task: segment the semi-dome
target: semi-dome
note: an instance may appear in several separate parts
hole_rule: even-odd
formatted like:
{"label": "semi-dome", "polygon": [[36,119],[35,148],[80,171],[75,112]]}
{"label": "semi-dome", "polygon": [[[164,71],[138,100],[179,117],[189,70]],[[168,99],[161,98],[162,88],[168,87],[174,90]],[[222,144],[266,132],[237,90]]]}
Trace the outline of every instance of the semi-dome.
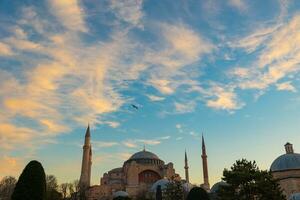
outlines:
{"label": "semi-dome", "polygon": [[300,154],[294,152],[292,145],[293,144],[288,143],[285,145],[286,153],[287,154],[284,154],[275,159],[272,164],[270,169],[272,172],[289,170],[296,169],[300,169]]}
{"label": "semi-dome", "polygon": [[292,194],[289,198],[289,200],[300,200],[300,193],[296,193]]}
{"label": "semi-dome", "polygon": [[164,178],[165,179],[161,179],[157,181],[152,185],[151,190],[152,192],[156,192],[157,187],[160,186],[161,186],[162,191],[164,189],[166,189],[168,183],[169,185],[170,181],[168,179]]}
{"label": "semi-dome", "polygon": [[129,195],[127,192],[123,191],[118,191],[114,193],[113,192],[113,196],[114,198],[119,197],[128,197]]}
{"label": "semi-dome", "polygon": [[139,152],[138,152],[132,155],[129,160],[145,159],[157,159],[159,160],[158,156],[151,152],[144,150]]}

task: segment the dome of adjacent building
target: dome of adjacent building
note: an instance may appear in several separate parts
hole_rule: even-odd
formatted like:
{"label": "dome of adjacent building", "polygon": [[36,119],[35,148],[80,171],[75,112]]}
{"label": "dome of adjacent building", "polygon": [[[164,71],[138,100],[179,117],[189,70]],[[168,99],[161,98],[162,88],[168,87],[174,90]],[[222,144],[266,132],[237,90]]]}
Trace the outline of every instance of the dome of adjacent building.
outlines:
{"label": "dome of adjacent building", "polygon": [[161,186],[162,191],[164,189],[166,189],[168,183],[169,185],[170,181],[168,179],[164,178],[165,179],[161,179],[157,181],[152,185],[151,190],[152,192],[156,192],[157,187],[160,186]]}
{"label": "dome of adjacent building", "polygon": [[289,198],[289,200],[300,200],[300,193],[294,193],[296,194],[292,194]]}
{"label": "dome of adjacent building", "polygon": [[292,144],[288,143],[285,145],[286,153],[287,154],[282,155],[275,159],[271,166],[270,170],[273,172],[280,171],[291,170],[296,169],[300,169],[300,154],[294,152]]}
{"label": "dome of adjacent building", "polygon": [[119,197],[128,197],[129,195],[127,192],[123,191],[118,191],[114,193],[113,192],[113,196],[114,198]]}
{"label": "dome of adjacent building", "polygon": [[189,192],[193,187],[196,187],[190,183],[186,182],[182,184],[182,186],[185,192]]}
{"label": "dome of adjacent building", "polygon": [[226,186],[229,184],[223,181],[221,181],[216,183],[212,186],[212,187],[210,191],[211,193],[215,193],[219,190],[221,186]]}

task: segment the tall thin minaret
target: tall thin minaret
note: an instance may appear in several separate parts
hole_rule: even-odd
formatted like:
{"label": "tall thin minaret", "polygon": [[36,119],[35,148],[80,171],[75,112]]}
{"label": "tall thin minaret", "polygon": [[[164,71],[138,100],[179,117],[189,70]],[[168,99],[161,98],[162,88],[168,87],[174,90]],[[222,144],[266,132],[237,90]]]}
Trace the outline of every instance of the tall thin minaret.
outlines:
{"label": "tall thin minaret", "polygon": [[91,173],[92,159],[92,146],[90,146],[89,157],[89,172],[88,170],[89,174],[89,186],[90,184],[91,177]]}
{"label": "tall thin minaret", "polygon": [[203,178],[204,182],[202,186],[203,186],[204,189],[209,190],[210,190],[209,180],[208,171],[208,166],[207,159],[206,148],[204,138],[202,134],[202,154],[201,158],[202,157],[203,173]]}
{"label": "tall thin minaret", "polygon": [[185,172],[185,178],[187,183],[189,183],[189,171],[188,160],[186,150],[185,152],[185,168],[184,166]]}
{"label": "tall thin minaret", "polygon": [[83,154],[82,161],[81,174],[79,182],[79,184],[81,191],[85,191],[90,185],[91,168],[91,164],[92,154],[90,140],[90,129],[89,125],[88,125],[85,136],[85,141],[83,147]]}

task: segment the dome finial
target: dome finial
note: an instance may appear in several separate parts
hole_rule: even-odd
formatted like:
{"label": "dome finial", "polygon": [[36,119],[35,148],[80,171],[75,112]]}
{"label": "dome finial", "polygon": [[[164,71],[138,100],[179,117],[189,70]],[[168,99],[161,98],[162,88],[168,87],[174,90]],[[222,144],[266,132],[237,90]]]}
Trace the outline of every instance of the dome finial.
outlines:
{"label": "dome finial", "polygon": [[285,149],[287,154],[293,154],[294,153],[293,146],[291,143],[287,142],[285,145]]}
{"label": "dome finial", "polygon": [[146,149],[145,144],[144,143],[143,150],[145,153]]}

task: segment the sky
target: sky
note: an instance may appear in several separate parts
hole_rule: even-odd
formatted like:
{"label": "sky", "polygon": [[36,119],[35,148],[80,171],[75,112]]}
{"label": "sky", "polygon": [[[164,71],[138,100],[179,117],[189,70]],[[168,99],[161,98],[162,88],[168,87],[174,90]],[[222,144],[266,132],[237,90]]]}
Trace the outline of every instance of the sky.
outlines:
{"label": "sky", "polygon": [[[98,184],[103,173],[120,166],[134,153],[142,150],[144,145],[167,163],[172,161],[177,172],[184,178],[184,150],[188,153],[191,183],[202,184],[201,145],[201,134],[205,136],[211,185],[221,179],[224,168],[228,168],[238,159],[256,160],[260,169],[268,169],[275,158],[284,153],[284,144],[288,141],[294,144],[295,151],[300,150],[300,91],[300,0],[206,0],[42,0],[0,0],[0,177],[11,175],[18,177],[27,162],[33,159],[39,160],[43,165],[47,174],[54,174],[60,183],[79,179],[85,130],[90,123],[93,153],[92,184]],[[134,109],[131,104],[135,105],[140,109]]]}

